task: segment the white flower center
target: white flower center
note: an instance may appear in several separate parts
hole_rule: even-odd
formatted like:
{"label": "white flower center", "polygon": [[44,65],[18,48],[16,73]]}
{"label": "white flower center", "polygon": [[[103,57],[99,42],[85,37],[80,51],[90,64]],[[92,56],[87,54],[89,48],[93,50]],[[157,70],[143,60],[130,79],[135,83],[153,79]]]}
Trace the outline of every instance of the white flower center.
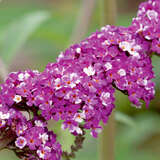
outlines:
{"label": "white flower center", "polygon": [[108,62],[105,64],[105,66],[107,70],[107,71],[111,69],[112,69],[112,64]]}
{"label": "white flower center", "polygon": [[83,71],[85,73],[89,76],[93,76],[95,73],[95,71],[93,67],[91,66],[84,68]]}
{"label": "white flower center", "polygon": [[10,115],[10,113],[2,114],[4,113],[0,112],[0,119],[5,120],[5,119],[9,119]]}
{"label": "white flower center", "polygon": [[101,96],[106,99],[109,98],[110,98],[110,93],[108,92],[102,92]]}
{"label": "white flower center", "polygon": [[18,80],[21,81],[25,80],[24,79],[24,74],[22,73],[21,72],[18,76]]}
{"label": "white flower center", "polygon": [[125,76],[126,75],[126,71],[124,69],[120,69],[117,73],[121,76]]}
{"label": "white flower center", "polygon": [[148,10],[147,13],[146,13],[150,21],[151,20],[153,19],[157,21],[158,19],[157,20],[158,16],[158,13],[156,11],[152,10]]}
{"label": "white flower center", "polygon": [[18,103],[22,101],[22,97],[19,95],[14,95],[16,96],[12,99],[17,103]]}
{"label": "white flower center", "polygon": [[124,51],[130,51],[131,47],[131,44],[129,42],[125,41],[119,43],[119,47]]}
{"label": "white flower center", "polygon": [[81,53],[81,48],[77,48],[76,51],[77,53]]}

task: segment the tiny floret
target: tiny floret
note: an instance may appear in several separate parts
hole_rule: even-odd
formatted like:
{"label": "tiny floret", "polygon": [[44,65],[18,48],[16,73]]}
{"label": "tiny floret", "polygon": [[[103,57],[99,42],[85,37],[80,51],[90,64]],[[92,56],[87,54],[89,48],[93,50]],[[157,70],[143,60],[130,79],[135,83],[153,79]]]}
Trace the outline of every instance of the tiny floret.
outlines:
{"label": "tiny floret", "polygon": [[19,136],[15,142],[16,146],[21,149],[22,149],[26,146],[27,142],[25,138],[21,136],[20,137]]}
{"label": "tiny floret", "polygon": [[119,71],[118,69],[118,74],[121,76],[126,76],[126,71],[124,69],[120,69]]}
{"label": "tiny floret", "polygon": [[22,101],[22,97],[19,95],[15,95],[13,99],[16,103],[18,103]]}
{"label": "tiny floret", "polygon": [[95,73],[95,69],[91,66],[84,68],[83,71],[85,73],[89,76],[93,76]]}

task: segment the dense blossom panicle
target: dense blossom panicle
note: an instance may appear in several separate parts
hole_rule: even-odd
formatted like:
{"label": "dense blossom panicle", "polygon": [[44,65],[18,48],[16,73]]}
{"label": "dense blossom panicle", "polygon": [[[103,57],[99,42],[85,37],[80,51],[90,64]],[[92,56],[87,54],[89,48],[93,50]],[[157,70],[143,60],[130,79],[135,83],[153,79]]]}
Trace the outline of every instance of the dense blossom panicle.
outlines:
{"label": "dense blossom panicle", "polygon": [[10,73],[4,84],[1,84],[0,99],[0,133],[12,135],[15,139],[7,146],[14,149],[20,159],[35,160],[43,159],[48,160],[60,160],[62,155],[61,145],[56,140],[56,136],[53,132],[48,130],[47,125],[47,121],[51,119],[57,121],[62,120],[62,129],[68,129],[75,136],[80,136],[84,134],[84,129],[90,130],[92,136],[96,138],[102,130],[100,122],[107,123],[109,117],[115,107],[114,103],[115,99],[114,93],[116,89],[127,95],[134,107],[141,108],[141,100],[145,101],[147,106],[154,97],[154,84],[152,81],[154,74],[150,56],[152,52],[160,53],[160,0],[150,0],[140,5],[137,17],[133,19],[132,25],[127,28],[123,27],[107,26],[103,27],[78,44],[73,45],[60,54],[55,63],[49,63],[43,72],[33,71],[29,70],[24,72],[20,71],[18,72]]}
{"label": "dense blossom panicle", "polygon": [[[60,144],[56,140],[56,136],[52,131],[48,131],[47,124],[42,116],[38,112],[38,106],[41,102],[39,98],[40,94],[38,91],[39,84],[38,79],[40,75],[37,71],[28,71],[24,72],[11,73],[5,83],[1,85],[0,102],[0,130],[2,134],[10,134],[10,136],[15,137],[15,142],[13,141],[8,145],[12,147],[16,147],[17,154],[21,159],[26,158],[27,160],[36,159],[59,160],[61,156],[62,152]],[[31,97],[35,99],[32,104],[28,105],[28,102],[31,101]],[[33,118],[30,118],[31,111],[33,114]],[[21,152],[17,151],[21,149]],[[32,95],[38,95],[37,96]]]}
{"label": "dense blossom panicle", "polygon": [[140,4],[138,13],[136,18],[134,18],[132,24],[132,28],[137,34],[141,34],[142,37],[151,43],[151,52],[149,53],[155,52],[158,54],[160,54],[160,1],[158,0],[150,0],[141,4]]}

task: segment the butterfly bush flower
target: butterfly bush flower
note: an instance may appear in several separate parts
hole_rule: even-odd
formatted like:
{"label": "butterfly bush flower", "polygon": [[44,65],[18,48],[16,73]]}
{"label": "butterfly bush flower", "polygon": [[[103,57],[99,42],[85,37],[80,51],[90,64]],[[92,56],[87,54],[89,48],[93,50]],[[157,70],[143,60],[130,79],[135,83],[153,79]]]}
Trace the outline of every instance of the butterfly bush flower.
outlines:
{"label": "butterfly bush flower", "polygon": [[18,148],[23,149],[27,143],[26,139],[23,137],[18,137],[16,141],[15,140],[15,144]]}
{"label": "butterfly bush flower", "polygon": [[149,53],[155,52],[158,54],[160,54],[160,26],[160,20],[159,22],[160,16],[160,1],[158,0],[150,0],[141,4],[140,4],[138,13],[136,18],[133,19],[132,26],[131,28],[138,34],[141,34],[141,36],[151,43],[151,52]]}
{"label": "butterfly bush flower", "polygon": [[[51,119],[57,121],[62,120],[61,129],[69,129],[69,132],[82,140],[77,139],[76,144],[83,142],[83,137],[86,130],[90,130],[90,133],[95,139],[102,130],[100,122],[107,123],[114,107],[115,98],[114,94],[116,89],[127,95],[133,106],[140,108],[142,104],[141,100],[145,101],[147,107],[154,96],[155,93],[153,80],[154,76],[152,64],[150,56],[152,52],[160,52],[160,0],[150,0],[140,5],[137,17],[133,19],[132,25],[128,27],[117,27],[108,25],[93,33],[87,38],[79,43],[71,46],[59,55],[56,63],[49,63],[42,73],[30,70],[23,72],[22,71],[10,73],[5,82],[1,84],[0,99],[0,131],[3,135],[12,136],[11,143],[7,144],[8,148],[14,150],[20,159],[35,160],[60,160],[62,156],[68,154],[62,151],[60,143],[56,141],[56,136],[53,132],[48,130],[47,125],[47,121]],[[78,145],[77,148],[82,145]]]}
{"label": "butterfly bush flower", "polygon": [[[52,159],[59,160],[62,153],[60,144],[56,141],[56,137],[54,133],[50,131],[48,131],[46,121],[41,115],[38,115],[38,110],[36,105],[40,104],[41,101],[37,99],[37,101],[31,105],[27,105],[28,100],[29,102],[29,97],[33,97],[33,93],[37,93],[34,95],[39,96],[37,92],[39,85],[38,79],[40,75],[38,72],[32,71],[28,71],[24,72],[11,73],[5,83],[1,85],[0,102],[1,105],[0,110],[0,115],[1,125],[0,129],[1,133],[7,136],[7,140],[9,136],[14,137],[15,141],[11,141],[8,145],[9,148],[15,148],[15,152],[16,152],[20,159],[47,159],[51,160]],[[25,87],[25,89],[28,94],[20,94],[19,89],[21,87]],[[29,114],[32,112],[33,114],[33,118],[27,118],[27,114]],[[43,147],[45,152],[39,153],[39,149]],[[49,155],[46,149],[46,148],[49,148]],[[42,153],[44,156],[42,157]],[[23,83],[23,85],[20,84]]]}

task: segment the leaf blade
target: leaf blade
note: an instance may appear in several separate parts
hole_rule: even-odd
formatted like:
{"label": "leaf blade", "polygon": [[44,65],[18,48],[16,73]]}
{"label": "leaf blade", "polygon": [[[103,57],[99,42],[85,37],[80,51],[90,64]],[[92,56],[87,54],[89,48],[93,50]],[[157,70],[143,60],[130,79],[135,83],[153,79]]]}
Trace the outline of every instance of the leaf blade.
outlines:
{"label": "leaf blade", "polygon": [[31,35],[43,22],[49,18],[49,16],[48,12],[42,11],[38,11],[40,12],[36,12],[28,14],[23,17],[19,20],[15,22],[14,22],[4,31],[3,36],[1,39],[1,56],[5,63],[9,63],[15,55],[21,48],[25,43]]}

